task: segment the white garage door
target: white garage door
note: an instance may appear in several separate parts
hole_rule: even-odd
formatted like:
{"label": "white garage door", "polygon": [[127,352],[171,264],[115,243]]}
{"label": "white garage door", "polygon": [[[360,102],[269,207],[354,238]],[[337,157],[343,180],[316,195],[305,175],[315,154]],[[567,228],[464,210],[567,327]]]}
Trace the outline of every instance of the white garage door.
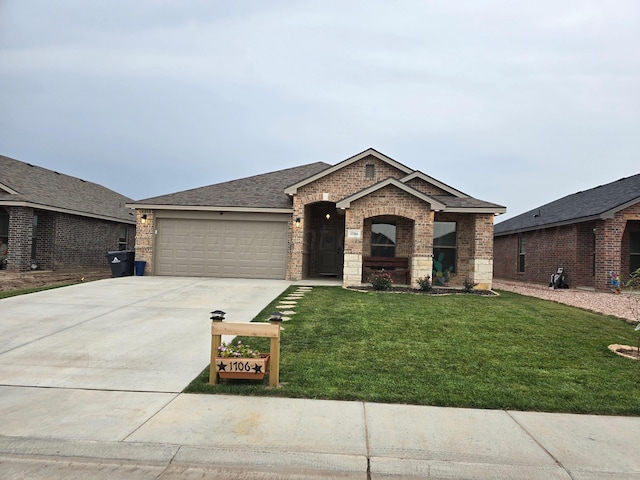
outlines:
{"label": "white garage door", "polygon": [[268,221],[249,221],[159,218],[157,224],[156,250],[157,254],[157,274],[162,275],[285,279],[286,270],[287,223]]}

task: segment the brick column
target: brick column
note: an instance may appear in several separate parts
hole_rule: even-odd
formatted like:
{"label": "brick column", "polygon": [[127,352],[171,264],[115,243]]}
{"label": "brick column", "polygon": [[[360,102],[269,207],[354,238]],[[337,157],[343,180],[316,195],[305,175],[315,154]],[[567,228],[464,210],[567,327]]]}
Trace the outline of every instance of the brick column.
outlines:
{"label": "brick column", "polygon": [[414,222],[414,231],[413,250],[411,260],[411,278],[410,283],[415,288],[419,287],[417,280],[421,278],[432,276],[433,260],[434,211],[424,209],[425,214],[416,218]]}
{"label": "brick column", "polygon": [[610,278],[611,272],[621,273],[621,243],[626,224],[626,220],[617,213],[613,219],[608,219],[596,226],[595,287],[598,290],[608,290],[610,287]]}
{"label": "brick column", "polygon": [[352,209],[345,210],[345,232],[358,230],[360,233],[359,237],[354,236],[350,237],[345,233],[344,250],[343,286],[356,286],[361,284],[362,278],[362,260],[363,238],[363,230],[364,220],[361,214],[356,214]]}
{"label": "brick column", "polygon": [[31,253],[33,230],[33,218],[34,212],[32,208],[18,207],[9,207],[9,229],[7,265],[7,271],[18,272],[30,271]]}
{"label": "brick column", "polygon": [[493,267],[493,238],[494,218],[494,214],[477,214],[474,218],[474,239],[472,251],[472,256],[469,260],[469,265],[470,279],[473,283],[477,283],[477,289],[492,289]]}
{"label": "brick column", "polygon": [[[145,275],[154,275],[154,270],[153,263],[155,240],[155,235],[156,221],[154,211],[149,209],[137,209],[137,222],[135,240],[135,258],[139,261],[146,261],[145,271]],[[147,215],[143,222],[142,216]]]}
{"label": "brick column", "polygon": [[[297,194],[293,199],[293,212],[291,220],[289,222],[289,231],[288,254],[287,269],[286,280],[301,280],[303,277],[304,252],[305,244],[304,240],[307,227],[305,220],[305,205]],[[300,219],[299,225],[296,224],[296,219]]]}

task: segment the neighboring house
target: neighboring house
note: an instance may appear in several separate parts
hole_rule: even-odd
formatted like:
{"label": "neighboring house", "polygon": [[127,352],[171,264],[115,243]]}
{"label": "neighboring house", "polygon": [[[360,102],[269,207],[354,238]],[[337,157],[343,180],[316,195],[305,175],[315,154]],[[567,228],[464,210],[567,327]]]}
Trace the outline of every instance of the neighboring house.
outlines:
{"label": "neighboring house", "polygon": [[640,174],[570,195],[497,224],[494,230],[494,276],[498,278],[523,280],[529,282],[548,283],[551,275],[559,266],[563,268],[569,287],[587,287],[602,290],[609,288],[612,272],[625,277],[640,266]]}
{"label": "neighboring house", "polygon": [[30,270],[34,265],[40,270],[53,270],[108,266],[106,255],[107,251],[133,248],[135,239],[135,215],[125,205],[130,199],[99,185],[0,155],[0,236],[9,247],[5,266],[8,271],[20,272]]}
{"label": "neighboring house", "polygon": [[437,277],[450,272],[451,284],[461,284],[467,278],[479,284],[480,288],[491,288],[493,262],[493,224],[495,215],[507,211],[502,206],[475,199],[418,171],[409,168],[373,149],[369,149],[333,166],[320,162],[134,202],[128,205],[137,210],[136,259],[147,261],[147,273],[157,275],[204,276],[287,279],[292,280],[324,276],[342,278],[344,285],[356,285],[367,282],[370,271],[383,267],[392,270],[398,282],[416,285],[418,278],[434,275],[433,266],[438,265]]}

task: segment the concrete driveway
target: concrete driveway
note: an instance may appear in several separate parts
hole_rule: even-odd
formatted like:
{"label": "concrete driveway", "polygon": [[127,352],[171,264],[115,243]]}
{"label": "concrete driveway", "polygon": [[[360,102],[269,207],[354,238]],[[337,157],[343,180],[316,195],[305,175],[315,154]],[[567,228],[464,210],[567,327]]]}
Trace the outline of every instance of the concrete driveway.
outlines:
{"label": "concrete driveway", "polygon": [[210,311],[220,309],[227,312],[227,321],[248,322],[271,301],[286,289],[290,282],[282,281],[157,277],[125,277],[104,280],[0,300],[0,385],[27,386],[147,392],[180,392],[208,363],[210,352]]}

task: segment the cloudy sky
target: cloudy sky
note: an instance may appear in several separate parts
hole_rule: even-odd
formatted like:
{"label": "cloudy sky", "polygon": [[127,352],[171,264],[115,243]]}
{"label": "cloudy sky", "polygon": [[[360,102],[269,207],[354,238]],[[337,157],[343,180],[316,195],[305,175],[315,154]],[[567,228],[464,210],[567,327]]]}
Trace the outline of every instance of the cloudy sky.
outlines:
{"label": "cloudy sky", "polygon": [[334,164],[370,147],[473,196],[506,206],[509,212],[497,222],[568,194],[640,173],[640,3],[636,0],[538,0],[530,3],[507,0],[299,0],[0,0],[0,154],[99,183],[137,200],[317,161]]}

